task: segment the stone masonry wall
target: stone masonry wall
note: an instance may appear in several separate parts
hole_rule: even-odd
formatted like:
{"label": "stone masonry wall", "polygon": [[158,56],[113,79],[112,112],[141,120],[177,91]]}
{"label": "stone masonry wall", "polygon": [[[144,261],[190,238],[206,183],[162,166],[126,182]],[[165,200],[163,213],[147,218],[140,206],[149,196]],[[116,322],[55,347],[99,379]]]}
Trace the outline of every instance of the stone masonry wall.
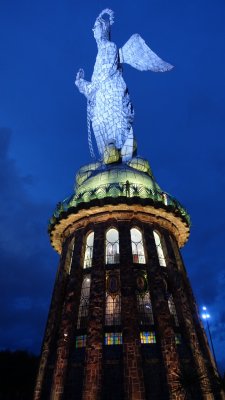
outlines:
{"label": "stone masonry wall", "polygon": [[[98,216],[91,215],[71,229],[72,234],[65,241],[52,299],[44,340],[39,372],[34,396],[34,400],[73,400],[97,400],[110,399],[102,385],[110,374],[104,341],[105,331],[105,315],[106,271],[111,267],[105,265],[105,233],[111,226],[119,230],[120,259],[116,269],[120,271],[121,313],[121,326],[115,328],[122,332],[123,342],[121,346],[123,356],[110,361],[115,369],[116,365],[123,376],[120,381],[124,386],[122,392],[125,400],[184,400],[190,393],[182,383],[183,365],[184,361],[180,356],[176,339],[178,332],[183,337],[190,351],[186,357],[186,361],[195,367],[199,377],[194,384],[196,393],[204,400],[223,399],[213,383],[215,377],[210,371],[215,370],[201,325],[196,317],[196,306],[184,267],[178,261],[171,244],[170,233],[165,228],[166,222],[161,226],[157,224],[154,216],[151,224],[148,215],[141,214],[141,221],[132,211],[121,214],[110,211],[99,220]],[[77,329],[77,323],[82,283],[85,273],[91,273],[91,282],[87,326],[82,332],[87,334],[86,346],[83,350],[85,358],[74,370],[83,381],[78,384],[83,387],[81,396],[77,398],[76,383],[67,392],[66,389],[72,366],[71,356],[74,352],[76,335],[80,334]],[[140,269],[147,275],[155,326],[148,326],[144,329],[155,330],[157,345],[142,344],[140,338],[141,328],[138,315],[136,288],[136,275]],[[136,227],[142,232],[145,250],[146,263],[138,264],[133,262],[130,231],[131,227]],[[84,246],[86,236],[90,230],[94,231],[94,248],[92,266],[88,272],[83,270]],[[167,267],[161,267],[153,234],[155,228],[165,241]],[[168,304],[168,291],[172,294],[179,322],[179,327],[175,326]],[[160,372],[160,378],[151,392],[151,381],[154,377],[154,364]],[[50,360],[54,363],[53,378],[47,383],[47,373]],[[45,383],[50,386],[48,390],[51,396],[44,396],[43,388]],[[112,399],[116,399],[116,388],[111,387]],[[73,238],[75,238],[73,256],[70,264],[72,254],[71,247]],[[157,351],[150,353],[154,347]],[[154,397],[156,392],[160,397]]]}

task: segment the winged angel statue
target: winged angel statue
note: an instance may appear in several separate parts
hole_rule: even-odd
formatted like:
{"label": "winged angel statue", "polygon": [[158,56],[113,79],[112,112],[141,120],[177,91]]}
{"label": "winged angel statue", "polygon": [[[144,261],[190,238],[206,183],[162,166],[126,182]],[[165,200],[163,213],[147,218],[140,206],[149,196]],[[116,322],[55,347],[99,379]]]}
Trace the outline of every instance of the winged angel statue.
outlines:
{"label": "winged angel statue", "polygon": [[100,157],[104,159],[104,153],[109,146],[113,146],[119,151],[123,161],[127,161],[131,159],[134,152],[134,138],[132,126],[134,115],[133,107],[129,95],[128,89],[122,76],[122,64],[126,63],[141,71],[145,71],[150,70],[156,72],[163,72],[171,70],[173,66],[159,58],[146,44],[139,34],[133,34],[123,47],[118,50],[117,45],[110,40],[110,28],[114,21],[114,14],[112,10],[108,9],[104,9],[99,15],[96,20],[93,29],[94,36],[97,42],[98,52],[91,80],[90,82],[84,79],[84,72],[81,68],[77,74],[75,83],[81,93],[85,95],[87,99],[88,124],[89,144],[91,155],[94,156],[91,138],[91,126],[95,136]]}

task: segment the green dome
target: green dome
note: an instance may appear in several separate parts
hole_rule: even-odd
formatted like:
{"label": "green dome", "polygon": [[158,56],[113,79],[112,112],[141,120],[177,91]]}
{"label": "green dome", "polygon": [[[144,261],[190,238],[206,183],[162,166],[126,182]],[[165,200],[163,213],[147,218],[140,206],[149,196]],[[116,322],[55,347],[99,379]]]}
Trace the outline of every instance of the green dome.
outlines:
{"label": "green dome", "polygon": [[90,191],[91,193],[94,189],[97,198],[101,188],[105,188],[108,193],[110,192],[110,189],[118,189],[118,195],[120,195],[127,190],[129,185],[130,195],[137,194],[141,196],[141,189],[144,188],[148,190],[146,191],[152,190],[161,191],[161,190],[155,181],[152,176],[145,172],[143,172],[133,168],[126,164],[116,164],[108,166],[104,166],[104,168],[99,168],[92,172],[90,176],[85,180],[83,181],[81,185],[77,184],[75,188],[77,195]]}
{"label": "green dome", "polygon": [[172,211],[179,214],[179,215],[189,227],[190,225],[190,218],[187,212],[181,204],[174,198],[160,188],[153,176],[148,162],[140,157],[136,157],[127,163],[115,162],[107,165],[99,162],[86,165],[80,168],[76,176],[76,181],[74,193],[63,201],[59,203],[50,221],[49,228],[50,233],[56,223],[63,218],[81,208],[87,208],[88,204],[92,204],[98,200],[102,202],[104,199],[108,203],[113,200],[117,200],[121,202],[136,201],[139,199],[148,200],[157,208],[162,207],[170,212]]}

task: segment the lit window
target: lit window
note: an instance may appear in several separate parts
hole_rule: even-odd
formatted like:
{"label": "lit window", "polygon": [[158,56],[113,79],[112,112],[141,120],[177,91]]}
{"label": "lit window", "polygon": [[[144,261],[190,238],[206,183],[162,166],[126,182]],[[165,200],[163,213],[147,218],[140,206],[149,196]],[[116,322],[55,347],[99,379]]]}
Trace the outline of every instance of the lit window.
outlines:
{"label": "lit window", "polygon": [[170,312],[170,313],[172,316],[174,320],[175,326],[179,326],[179,323],[177,315],[175,306],[172,295],[170,293],[168,300],[168,304]]}
{"label": "lit window", "polygon": [[121,303],[120,286],[119,271],[116,271],[112,272],[107,272],[106,277],[106,299],[105,320],[105,326],[120,325],[121,323]]}
{"label": "lit window", "polygon": [[130,230],[131,236],[132,251],[133,259],[133,263],[140,263],[145,264],[146,262],[145,258],[143,242],[142,234],[139,229],[133,228]]}
{"label": "lit window", "polygon": [[81,348],[86,346],[86,335],[82,335],[80,336],[76,336],[75,347],[77,348]]}
{"label": "lit window", "polygon": [[115,264],[119,263],[119,235],[117,230],[113,228],[111,229],[109,229],[106,234],[106,264]]}
{"label": "lit window", "polygon": [[181,335],[182,334],[178,333],[176,334],[175,335],[175,343],[177,344],[181,344],[182,338],[181,340]]}
{"label": "lit window", "polygon": [[122,333],[120,332],[112,332],[110,333],[105,333],[105,345],[118,345],[122,344]]}
{"label": "lit window", "polygon": [[160,266],[166,267],[165,250],[165,246],[163,246],[162,242],[162,238],[157,231],[153,231],[155,242],[157,250],[159,262]]}
{"label": "lit window", "polygon": [[149,344],[156,343],[156,337],[155,332],[151,331],[146,331],[148,332],[144,331],[146,332],[140,332],[141,343],[144,344]]}
{"label": "lit window", "polygon": [[166,193],[162,193],[162,198],[165,205],[168,205],[168,198]]}
{"label": "lit window", "polygon": [[82,285],[80,301],[78,317],[77,328],[83,328],[81,329],[87,328],[88,311],[89,307],[90,286],[91,281],[90,276],[90,274],[89,274],[84,277]]}
{"label": "lit window", "polygon": [[86,243],[84,259],[84,263],[83,267],[86,268],[90,268],[92,266],[93,250],[94,236],[94,232],[90,232],[92,233],[89,233],[86,239]]}
{"label": "lit window", "polygon": [[139,324],[142,325],[153,325],[154,323],[152,308],[149,292],[147,292],[143,295],[138,294],[137,297],[138,314]]}
{"label": "lit window", "polygon": [[148,282],[146,274],[147,273],[143,271],[139,271],[136,277],[136,288],[137,302],[138,314],[139,324],[142,325],[153,325],[154,323],[152,308],[149,290],[148,287]]}

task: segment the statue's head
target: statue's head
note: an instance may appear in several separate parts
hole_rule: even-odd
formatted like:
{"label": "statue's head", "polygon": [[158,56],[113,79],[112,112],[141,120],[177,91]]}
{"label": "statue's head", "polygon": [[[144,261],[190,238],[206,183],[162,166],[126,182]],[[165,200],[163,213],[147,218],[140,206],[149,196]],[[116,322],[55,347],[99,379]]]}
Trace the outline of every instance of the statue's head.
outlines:
{"label": "statue's head", "polygon": [[[94,36],[96,40],[107,39],[111,38],[110,37],[110,26],[113,24],[114,20],[114,14],[112,10],[108,9],[104,9],[99,15],[96,20],[93,28]],[[102,17],[105,15],[107,15],[110,17],[106,18]]]}

